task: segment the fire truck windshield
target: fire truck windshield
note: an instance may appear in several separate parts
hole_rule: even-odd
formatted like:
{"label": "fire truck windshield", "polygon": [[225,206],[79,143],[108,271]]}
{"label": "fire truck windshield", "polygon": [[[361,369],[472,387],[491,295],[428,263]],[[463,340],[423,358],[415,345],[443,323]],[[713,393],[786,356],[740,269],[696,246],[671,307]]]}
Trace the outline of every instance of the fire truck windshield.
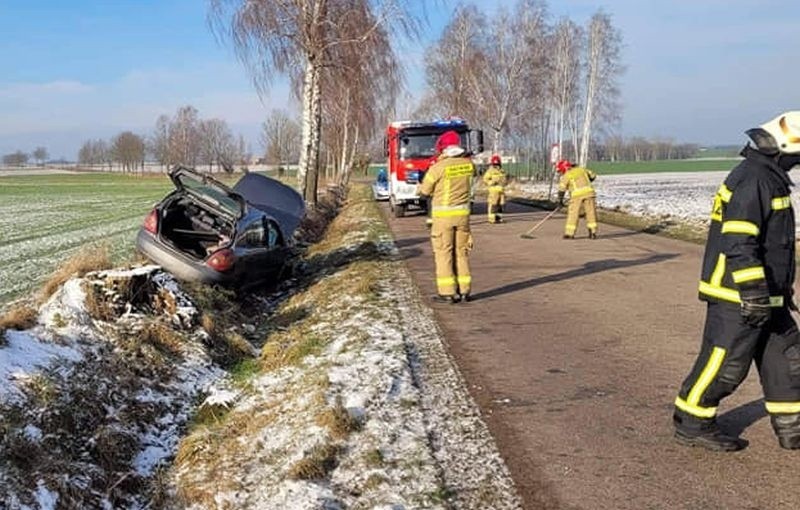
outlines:
{"label": "fire truck windshield", "polygon": [[[400,160],[431,158],[436,155],[435,150],[436,141],[442,133],[414,133],[412,134],[404,134],[400,136],[400,151],[399,149]],[[466,147],[468,142],[467,139],[467,133],[460,133],[462,147]]]}

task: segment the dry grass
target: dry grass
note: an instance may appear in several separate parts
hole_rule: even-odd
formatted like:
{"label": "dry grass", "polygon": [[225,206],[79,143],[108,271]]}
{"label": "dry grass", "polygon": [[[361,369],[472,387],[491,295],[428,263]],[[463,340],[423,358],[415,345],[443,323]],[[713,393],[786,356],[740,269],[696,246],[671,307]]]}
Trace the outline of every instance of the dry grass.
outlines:
{"label": "dry grass", "polygon": [[0,346],[5,344],[4,332],[9,329],[19,330],[23,330],[31,328],[36,324],[38,317],[38,313],[36,309],[30,305],[22,303],[11,306],[0,318]]}
{"label": "dry grass", "polygon": [[83,248],[77,253],[68,259],[55,270],[41,288],[39,296],[39,301],[44,303],[60,287],[69,279],[75,277],[80,277],[89,272],[112,268],[108,246],[104,245],[99,246],[87,246]]}
{"label": "dry grass", "polygon": [[90,317],[107,322],[115,319],[117,314],[110,300],[110,295],[106,293],[105,287],[92,282],[84,281],[82,285],[85,294],[84,305],[86,310]]}
{"label": "dry grass", "polygon": [[328,408],[317,415],[316,422],[319,426],[327,428],[333,438],[339,440],[346,439],[352,433],[360,430],[362,425],[360,421],[350,414],[343,404],[340,397],[334,406]]}
{"label": "dry grass", "polygon": [[140,342],[151,345],[160,352],[172,358],[180,358],[183,352],[184,338],[171,327],[160,322],[151,322],[146,324],[139,335]]}
{"label": "dry grass", "polygon": [[265,370],[274,370],[282,367],[299,365],[307,356],[319,354],[327,343],[318,336],[309,332],[304,328],[299,331],[294,329],[278,334],[275,339],[270,341],[263,346],[260,356],[261,367]]}
{"label": "dry grass", "polygon": [[338,463],[338,457],[340,453],[340,447],[329,443],[326,443],[321,445],[317,445],[305,454],[303,458],[296,462],[289,468],[288,473],[289,478],[297,480],[324,480],[333,469],[335,469]]}

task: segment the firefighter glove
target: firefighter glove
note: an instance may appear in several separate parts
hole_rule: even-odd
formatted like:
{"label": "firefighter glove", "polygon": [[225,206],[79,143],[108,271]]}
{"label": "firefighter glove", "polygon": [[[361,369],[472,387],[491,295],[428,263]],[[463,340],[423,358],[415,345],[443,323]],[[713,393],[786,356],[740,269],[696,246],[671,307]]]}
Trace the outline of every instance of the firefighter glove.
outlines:
{"label": "firefighter glove", "polygon": [[562,208],[565,204],[565,192],[563,191],[559,191],[558,194],[558,198],[559,206],[562,206]]}
{"label": "firefighter glove", "polygon": [[770,298],[768,293],[764,290],[758,289],[750,291],[741,291],[741,315],[745,323],[753,327],[761,327],[769,320],[771,312]]}

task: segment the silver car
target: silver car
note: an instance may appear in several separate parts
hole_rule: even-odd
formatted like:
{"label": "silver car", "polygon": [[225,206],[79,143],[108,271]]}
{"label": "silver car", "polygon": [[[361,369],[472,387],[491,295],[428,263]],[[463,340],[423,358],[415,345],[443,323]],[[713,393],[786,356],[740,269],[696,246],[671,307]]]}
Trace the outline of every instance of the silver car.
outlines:
{"label": "silver car", "polygon": [[247,173],[231,188],[207,175],[190,168],[178,166],[169,173],[176,189],[155,206],[146,218],[137,236],[137,248],[148,258],[181,279],[243,288],[262,284],[277,277],[292,256],[294,234],[305,213],[304,200],[294,189],[274,179],[254,173]]}

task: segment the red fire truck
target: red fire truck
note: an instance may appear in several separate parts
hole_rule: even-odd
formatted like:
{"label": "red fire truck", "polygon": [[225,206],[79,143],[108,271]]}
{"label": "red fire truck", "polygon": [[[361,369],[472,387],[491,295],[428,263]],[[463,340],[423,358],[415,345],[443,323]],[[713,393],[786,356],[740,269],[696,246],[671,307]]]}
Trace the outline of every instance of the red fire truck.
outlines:
{"label": "red fire truck", "polygon": [[419,197],[418,186],[428,169],[435,160],[435,146],[437,138],[446,131],[456,131],[461,136],[462,144],[469,156],[483,151],[483,133],[479,130],[471,130],[464,120],[455,118],[430,122],[397,121],[390,124],[387,129],[385,141],[385,151],[388,159],[387,166],[389,174],[389,202],[395,217],[402,217],[409,206],[415,206],[425,211],[427,204]]}

